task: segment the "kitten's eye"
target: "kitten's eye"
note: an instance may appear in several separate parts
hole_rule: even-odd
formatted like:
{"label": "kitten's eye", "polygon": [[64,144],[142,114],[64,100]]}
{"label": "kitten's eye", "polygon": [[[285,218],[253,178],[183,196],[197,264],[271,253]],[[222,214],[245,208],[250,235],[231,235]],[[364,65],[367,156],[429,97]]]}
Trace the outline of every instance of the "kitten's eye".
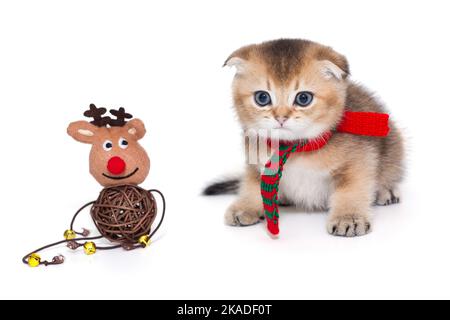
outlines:
{"label": "kitten's eye", "polygon": [[265,91],[257,91],[254,96],[255,100],[255,101],[259,106],[264,107],[272,103],[271,98],[269,93]]}
{"label": "kitten's eye", "polygon": [[112,150],[113,146],[112,142],[110,141],[105,141],[103,145],[103,149],[108,152]]}
{"label": "kitten's eye", "polygon": [[120,148],[125,150],[126,149],[127,149],[129,144],[127,140],[123,138],[120,138],[119,143]]}
{"label": "kitten's eye", "polygon": [[298,93],[295,99],[295,104],[301,107],[305,107],[309,106],[312,102],[314,98],[314,95],[310,92],[301,92],[299,93]]}

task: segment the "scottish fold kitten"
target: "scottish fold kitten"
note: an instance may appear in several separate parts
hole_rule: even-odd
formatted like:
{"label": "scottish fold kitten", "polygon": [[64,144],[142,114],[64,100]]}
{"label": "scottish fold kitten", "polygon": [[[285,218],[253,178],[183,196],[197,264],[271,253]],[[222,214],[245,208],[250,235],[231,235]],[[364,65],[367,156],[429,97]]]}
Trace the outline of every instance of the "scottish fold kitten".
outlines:
{"label": "scottish fold kitten", "polygon": [[[345,110],[354,111],[386,112],[385,108],[363,87],[350,80],[349,64],[344,56],[325,46],[310,41],[282,39],[244,47],[236,51],[227,59],[225,65],[237,68],[233,86],[234,105],[246,140],[246,153],[258,153],[257,161],[248,161],[245,174],[240,179],[221,182],[210,186],[204,192],[209,195],[238,191],[238,198],[225,213],[225,221],[230,226],[247,226],[260,222],[264,216],[260,190],[260,171],[274,150],[269,150],[261,156],[257,146],[248,139],[252,135],[264,136],[275,132],[280,140],[293,141],[316,138],[338,126]],[[306,210],[329,210],[327,229],[330,234],[349,237],[365,235],[372,230],[371,209],[372,204],[387,205],[400,202],[398,187],[403,175],[404,144],[400,132],[391,120],[391,131],[387,138],[366,137],[335,132],[326,147],[314,152],[293,154],[286,165],[280,185],[280,203],[298,206]]]}

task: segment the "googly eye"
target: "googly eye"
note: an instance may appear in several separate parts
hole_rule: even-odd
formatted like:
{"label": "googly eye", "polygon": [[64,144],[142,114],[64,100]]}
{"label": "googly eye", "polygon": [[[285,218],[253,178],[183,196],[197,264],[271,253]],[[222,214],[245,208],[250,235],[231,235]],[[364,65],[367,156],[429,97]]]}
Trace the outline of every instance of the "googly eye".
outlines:
{"label": "googly eye", "polygon": [[113,146],[113,143],[110,141],[105,141],[103,145],[103,149],[108,152],[112,150]]}
{"label": "googly eye", "polygon": [[126,149],[128,148],[129,144],[129,143],[126,139],[122,138],[120,138],[119,143],[120,148],[125,150]]}

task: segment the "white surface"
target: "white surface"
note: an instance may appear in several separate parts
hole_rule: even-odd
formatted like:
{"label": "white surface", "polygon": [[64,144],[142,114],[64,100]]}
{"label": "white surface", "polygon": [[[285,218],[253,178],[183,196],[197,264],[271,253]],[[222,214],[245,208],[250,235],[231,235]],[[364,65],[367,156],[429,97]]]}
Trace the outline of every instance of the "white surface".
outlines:
{"label": "white surface", "polygon": [[[448,132],[450,111],[448,95],[450,68],[448,1],[298,1],[139,1],[17,1],[0,3],[0,96],[2,152],[1,159],[0,298],[266,298],[450,298],[449,211],[448,194],[449,170]],[[228,55],[241,45],[280,37],[303,37],[327,44],[347,55],[355,79],[377,91],[406,132],[410,152],[408,158],[409,176],[403,187],[402,205],[376,209],[374,232],[364,238],[346,239],[326,235],[325,214],[283,213],[281,237],[277,242],[268,238],[262,225],[243,229],[228,228],[222,224],[223,214],[232,197],[206,199],[198,196],[203,185],[221,174],[239,169],[242,162],[238,126],[231,108],[230,84],[234,72],[220,67]],[[31,269],[21,264],[21,256],[36,247],[59,239],[77,208],[97,195],[100,189],[88,173],[88,147],[71,140],[64,132],[69,122],[81,119],[82,113],[93,102],[100,106],[115,107],[123,106],[146,122],[149,132],[143,143],[150,153],[152,163],[151,174],[144,186],[163,190],[168,200],[168,219],[156,241],[149,250],[103,252],[88,258],[80,251],[74,253],[63,247],[43,253],[46,258],[62,252],[67,258],[66,264],[58,267]],[[86,212],[82,226],[93,227]]]}

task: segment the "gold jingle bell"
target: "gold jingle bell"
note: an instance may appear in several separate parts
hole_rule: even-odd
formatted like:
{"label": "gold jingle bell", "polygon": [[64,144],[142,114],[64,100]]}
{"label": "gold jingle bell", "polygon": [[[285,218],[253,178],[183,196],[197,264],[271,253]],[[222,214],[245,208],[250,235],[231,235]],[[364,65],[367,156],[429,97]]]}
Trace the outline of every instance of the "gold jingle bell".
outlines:
{"label": "gold jingle bell", "polygon": [[144,235],[140,237],[138,241],[140,245],[141,244],[143,247],[147,247],[151,244],[151,240],[149,236],[149,235]]}
{"label": "gold jingle bell", "polygon": [[39,266],[41,262],[41,259],[39,255],[35,253],[34,253],[30,255],[28,259],[28,265],[33,268],[34,268]]}
{"label": "gold jingle bell", "polygon": [[95,243],[91,242],[86,242],[84,245],[84,251],[86,255],[92,255],[96,253],[96,247]]}
{"label": "gold jingle bell", "polygon": [[64,238],[67,240],[72,240],[76,238],[76,233],[72,230],[66,230],[64,233]]}

